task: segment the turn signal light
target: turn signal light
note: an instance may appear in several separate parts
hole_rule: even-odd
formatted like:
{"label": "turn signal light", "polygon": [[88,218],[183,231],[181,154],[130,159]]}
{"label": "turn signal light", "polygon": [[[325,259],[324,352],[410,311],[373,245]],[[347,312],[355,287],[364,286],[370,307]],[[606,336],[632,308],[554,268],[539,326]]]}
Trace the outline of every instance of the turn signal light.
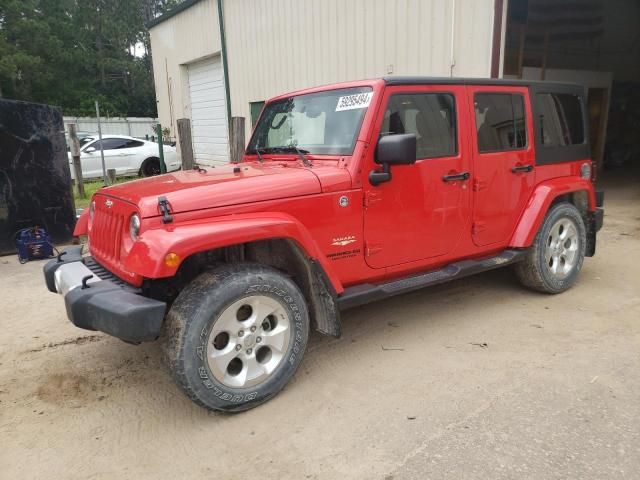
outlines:
{"label": "turn signal light", "polygon": [[180,257],[176,253],[170,252],[165,256],[165,260],[164,261],[166,266],[171,267],[177,267],[180,263]]}
{"label": "turn signal light", "polygon": [[586,180],[590,180],[591,178],[592,171],[592,167],[590,163],[585,163],[581,165],[580,172],[581,178]]}

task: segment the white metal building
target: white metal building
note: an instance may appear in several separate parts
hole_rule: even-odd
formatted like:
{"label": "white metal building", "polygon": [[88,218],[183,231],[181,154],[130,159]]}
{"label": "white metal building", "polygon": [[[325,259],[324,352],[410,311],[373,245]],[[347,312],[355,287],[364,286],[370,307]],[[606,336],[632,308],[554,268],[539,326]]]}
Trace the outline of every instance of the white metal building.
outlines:
{"label": "white metal building", "polygon": [[[224,12],[224,34],[226,41],[231,115],[247,118],[247,133],[264,100],[279,93],[321,84],[394,74],[490,76],[495,0],[227,0],[222,5]],[[222,43],[217,0],[187,0],[172,12],[155,20],[150,29],[159,118],[163,126],[170,125],[175,136],[177,118],[191,118],[193,146],[197,162],[206,164],[228,162],[227,112],[222,55]]]}
{"label": "white metal building", "polygon": [[174,136],[178,118],[191,118],[194,154],[198,163],[211,164],[227,162],[229,157],[228,132],[228,115],[246,117],[248,138],[252,121],[259,112],[265,99],[284,92],[329,83],[390,75],[409,75],[543,78],[581,82],[594,89],[601,113],[595,128],[599,135],[596,149],[602,153],[612,82],[615,78],[640,82],[640,45],[636,38],[640,15],[640,4],[634,0],[187,0],[172,11],[153,21],[150,28],[158,113],[163,127],[169,126]]}

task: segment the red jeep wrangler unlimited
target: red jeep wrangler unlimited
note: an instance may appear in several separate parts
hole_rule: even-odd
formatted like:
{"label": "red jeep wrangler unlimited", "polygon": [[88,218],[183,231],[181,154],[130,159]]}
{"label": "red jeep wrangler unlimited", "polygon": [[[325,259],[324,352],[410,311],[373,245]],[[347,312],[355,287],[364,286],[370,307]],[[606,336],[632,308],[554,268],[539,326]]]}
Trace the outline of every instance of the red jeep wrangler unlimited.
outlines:
{"label": "red jeep wrangler unlimited", "polygon": [[63,294],[69,319],[80,328],[101,331],[135,344],[163,337],[167,362],[178,385],[194,402],[211,409],[238,411],[254,407],[274,396],[291,378],[302,360],[311,327],[325,334],[340,336],[340,310],[512,263],[523,285],[546,293],[559,293],[574,285],[585,258],[595,253],[596,234],[603,222],[602,194],[595,192],[588,140],[584,88],[572,85],[511,81],[395,77],[325,86],[282,95],[267,102],[254,131],[242,163],[177,172],[101,189],[79,220],[74,235],[88,235],[88,255],[75,246],[44,266],[48,290]]}

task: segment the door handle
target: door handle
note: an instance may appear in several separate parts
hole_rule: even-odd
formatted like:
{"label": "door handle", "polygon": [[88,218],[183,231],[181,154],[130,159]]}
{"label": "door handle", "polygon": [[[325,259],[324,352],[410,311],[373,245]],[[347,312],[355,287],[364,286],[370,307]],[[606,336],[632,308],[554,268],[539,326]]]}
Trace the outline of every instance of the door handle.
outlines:
{"label": "door handle", "polygon": [[515,166],[511,169],[512,173],[527,173],[532,171],[533,169],[533,165],[519,165]]}
{"label": "door handle", "polygon": [[469,172],[462,172],[464,173],[446,175],[442,177],[443,182],[462,181],[467,180],[471,177],[470,176]]}

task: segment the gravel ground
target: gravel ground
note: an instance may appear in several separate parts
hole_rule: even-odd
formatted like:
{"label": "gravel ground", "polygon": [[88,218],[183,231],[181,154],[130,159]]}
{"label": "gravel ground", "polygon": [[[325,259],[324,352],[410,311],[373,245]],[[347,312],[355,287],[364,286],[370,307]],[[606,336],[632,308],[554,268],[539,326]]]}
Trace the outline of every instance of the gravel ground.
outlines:
{"label": "gravel ground", "polygon": [[75,329],[66,319],[62,299],[45,291],[39,261],[20,266],[14,257],[0,257],[0,296],[3,307],[0,334],[0,478],[95,478],[244,478],[253,474],[264,478],[361,479],[637,478],[640,464],[640,178],[627,172],[604,183],[607,189],[605,226],[600,235],[597,256],[586,261],[577,286],[563,295],[549,296],[522,290],[509,270],[496,271],[345,312],[343,338],[336,340],[315,335],[296,378],[278,397],[258,409],[234,416],[208,412],[192,404],[174,387],[160,362],[159,344],[132,346],[102,334]]}

